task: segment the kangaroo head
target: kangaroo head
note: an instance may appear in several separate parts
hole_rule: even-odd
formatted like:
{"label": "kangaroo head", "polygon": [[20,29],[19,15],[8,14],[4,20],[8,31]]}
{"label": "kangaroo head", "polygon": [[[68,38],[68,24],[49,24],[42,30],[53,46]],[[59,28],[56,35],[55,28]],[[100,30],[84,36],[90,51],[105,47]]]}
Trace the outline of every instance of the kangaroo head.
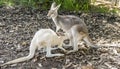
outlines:
{"label": "kangaroo head", "polygon": [[57,7],[55,1],[54,3],[52,3],[51,7],[47,15],[49,19],[50,18],[54,18],[59,14],[57,12],[61,4],[60,3]]}

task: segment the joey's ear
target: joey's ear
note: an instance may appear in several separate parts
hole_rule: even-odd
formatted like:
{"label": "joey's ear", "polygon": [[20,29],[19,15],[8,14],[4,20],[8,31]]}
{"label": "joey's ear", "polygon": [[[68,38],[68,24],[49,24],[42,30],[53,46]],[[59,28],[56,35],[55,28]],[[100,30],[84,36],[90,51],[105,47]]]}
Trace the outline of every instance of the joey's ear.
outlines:
{"label": "joey's ear", "polygon": [[56,10],[58,10],[61,5],[62,4],[60,4],[56,6],[55,9]]}
{"label": "joey's ear", "polygon": [[61,32],[57,32],[55,33],[59,36],[65,36],[65,33]]}
{"label": "joey's ear", "polygon": [[56,3],[54,1],[51,6],[51,10],[52,9],[56,7]]}

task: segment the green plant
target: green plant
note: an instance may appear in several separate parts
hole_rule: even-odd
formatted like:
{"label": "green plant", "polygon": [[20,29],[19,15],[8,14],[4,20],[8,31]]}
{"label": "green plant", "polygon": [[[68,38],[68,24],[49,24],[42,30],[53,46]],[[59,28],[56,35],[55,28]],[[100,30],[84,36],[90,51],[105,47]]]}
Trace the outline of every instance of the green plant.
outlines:
{"label": "green plant", "polygon": [[62,4],[65,9],[69,10],[73,10],[74,6],[73,3],[74,5],[74,1],[72,0],[64,0],[63,4]]}
{"label": "green plant", "polygon": [[77,11],[89,11],[89,5],[90,3],[89,2],[91,1],[87,0],[52,0],[54,1],[58,4],[61,4],[62,9],[66,10]]}
{"label": "green plant", "polygon": [[12,7],[10,6],[14,6],[18,5],[16,6],[28,7],[42,9],[47,10],[45,9],[49,9],[52,3],[52,2],[56,2],[57,4],[61,4],[61,9],[60,7],[61,10],[70,11],[74,11],[79,12],[77,11],[86,12],[92,12],[107,13],[116,13],[120,12],[120,10],[115,8],[114,7],[111,11],[110,8],[106,7],[103,6],[105,5],[101,5],[97,6],[91,5],[91,2],[94,3],[97,1],[95,0],[0,0],[0,5]]}
{"label": "green plant", "polygon": [[0,0],[0,5],[10,6],[14,6],[14,1],[12,0]]}

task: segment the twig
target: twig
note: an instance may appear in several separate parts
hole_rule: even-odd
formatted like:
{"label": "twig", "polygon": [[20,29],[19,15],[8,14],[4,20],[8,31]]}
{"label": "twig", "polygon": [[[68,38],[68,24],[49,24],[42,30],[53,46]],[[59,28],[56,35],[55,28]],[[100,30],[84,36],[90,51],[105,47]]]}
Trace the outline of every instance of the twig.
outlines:
{"label": "twig", "polygon": [[107,48],[109,47],[120,48],[120,44],[96,44],[101,47],[106,47],[104,48],[108,47]]}

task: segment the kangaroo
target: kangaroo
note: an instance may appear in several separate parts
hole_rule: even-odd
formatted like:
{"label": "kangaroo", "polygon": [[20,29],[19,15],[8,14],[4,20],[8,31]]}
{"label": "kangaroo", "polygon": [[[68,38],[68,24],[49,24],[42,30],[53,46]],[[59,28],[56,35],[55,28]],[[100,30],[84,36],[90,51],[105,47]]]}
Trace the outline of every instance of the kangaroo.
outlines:
{"label": "kangaroo", "polygon": [[79,17],[72,15],[60,15],[58,14],[58,10],[61,5],[62,4],[60,4],[56,6],[56,5],[55,1],[54,3],[52,3],[50,10],[49,10],[47,15],[49,19],[52,19],[56,26],[56,32],[60,29],[61,29],[66,33],[70,40],[71,45],[72,43],[73,48],[74,49],[68,52],[73,52],[78,51],[78,45],[77,45],[79,41],[83,40],[88,44],[86,45],[90,46],[94,48],[95,46],[89,37],[88,30],[86,25],[83,20],[82,21]]}
{"label": "kangaroo", "polygon": [[[65,52],[67,51],[62,47],[62,45],[64,40],[68,38],[67,37],[63,35],[62,36],[60,35],[58,36],[53,30],[49,29],[40,29],[40,30],[36,32],[31,42],[29,49],[29,55],[24,57],[19,58],[5,63],[0,66],[2,66],[15,63],[22,62],[30,59],[34,57],[35,51],[38,47],[38,50],[42,50],[40,49],[44,48],[46,52],[46,57],[62,56],[65,54],[52,54],[51,51],[52,50],[60,48],[61,49]],[[58,45],[57,48],[51,48],[56,45],[57,45]]]}

